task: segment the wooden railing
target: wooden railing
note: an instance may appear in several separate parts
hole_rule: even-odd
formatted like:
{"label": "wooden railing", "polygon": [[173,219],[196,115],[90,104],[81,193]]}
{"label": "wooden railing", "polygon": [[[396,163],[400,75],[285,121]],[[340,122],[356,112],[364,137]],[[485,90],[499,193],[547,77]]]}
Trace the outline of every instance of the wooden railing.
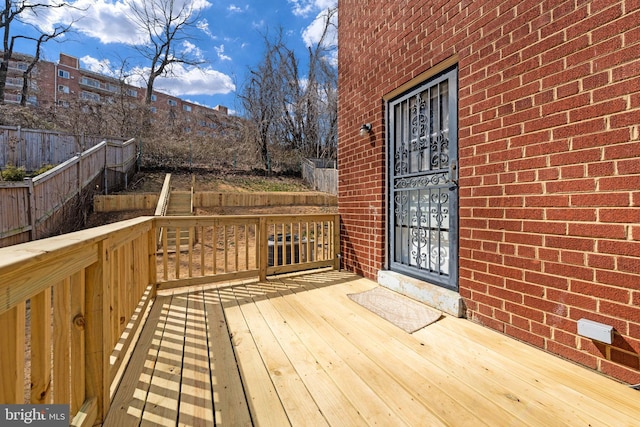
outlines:
{"label": "wooden railing", "polygon": [[[312,215],[278,216],[203,217],[143,217],[82,231],[0,249],[0,399],[0,403],[58,403],[70,405],[72,425],[93,425],[102,423],[144,319],[157,288],[179,287],[249,277],[264,279],[267,275],[328,266],[337,267],[339,240],[338,215]],[[161,247],[157,249],[156,231],[160,228],[176,230],[175,236],[181,236],[180,229],[189,230],[188,239],[179,238],[172,244],[164,231]],[[196,243],[196,231],[200,237]]]}
{"label": "wooden railing", "polygon": [[[156,217],[156,227],[162,231],[158,260],[158,282],[161,289],[173,287],[252,277],[258,277],[262,280],[269,275],[322,267],[337,267],[338,256],[339,224],[337,215],[273,215],[269,216],[210,216]],[[171,239],[167,236],[183,236]]]}

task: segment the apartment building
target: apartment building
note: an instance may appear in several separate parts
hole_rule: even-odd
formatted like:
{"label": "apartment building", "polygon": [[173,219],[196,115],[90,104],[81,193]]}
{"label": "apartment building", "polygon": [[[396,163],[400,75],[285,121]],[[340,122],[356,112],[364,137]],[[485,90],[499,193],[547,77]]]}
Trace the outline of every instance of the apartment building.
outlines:
{"label": "apartment building", "polygon": [[[133,104],[143,103],[147,89],[126,84],[119,79],[81,68],[79,59],[61,52],[58,62],[39,61],[29,75],[28,104],[44,107],[68,107],[74,102],[110,103],[123,96]],[[187,117],[184,121],[188,124],[184,129],[188,132],[194,131],[204,136],[209,132],[215,133],[228,115],[228,108],[220,105],[213,108],[203,106],[155,90],[151,98],[151,112],[157,114]],[[25,72],[34,58],[20,53],[14,54],[9,63],[5,92],[5,103],[19,103],[22,97],[21,93]]]}

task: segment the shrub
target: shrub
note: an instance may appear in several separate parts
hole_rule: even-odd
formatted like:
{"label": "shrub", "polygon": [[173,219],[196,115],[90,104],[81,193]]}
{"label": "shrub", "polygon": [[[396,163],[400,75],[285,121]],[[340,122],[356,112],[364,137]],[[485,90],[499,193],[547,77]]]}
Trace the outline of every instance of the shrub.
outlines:
{"label": "shrub", "polygon": [[26,171],[24,167],[17,167],[9,163],[1,173],[2,179],[6,181],[22,181],[26,175]]}
{"label": "shrub", "polygon": [[40,168],[32,173],[32,177],[33,175],[34,177],[44,173],[51,169],[52,169],[56,166],[49,164],[45,164],[47,165],[44,165]]}

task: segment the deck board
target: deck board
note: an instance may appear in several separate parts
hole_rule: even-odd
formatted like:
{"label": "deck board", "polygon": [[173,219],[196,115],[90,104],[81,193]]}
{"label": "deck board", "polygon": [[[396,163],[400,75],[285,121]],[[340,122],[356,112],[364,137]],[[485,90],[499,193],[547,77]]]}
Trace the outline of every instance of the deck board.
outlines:
{"label": "deck board", "polygon": [[351,301],[346,295],[375,287],[375,283],[346,272],[328,271],[305,275],[276,278],[264,283],[239,283],[234,285],[197,287],[156,298],[104,426],[151,425],[219,426],[254,425],[390,425],[474,425],[568,425],[635,425],[640,418],[639,393],[603,376],[468,321],[447,317],[411,335]]}

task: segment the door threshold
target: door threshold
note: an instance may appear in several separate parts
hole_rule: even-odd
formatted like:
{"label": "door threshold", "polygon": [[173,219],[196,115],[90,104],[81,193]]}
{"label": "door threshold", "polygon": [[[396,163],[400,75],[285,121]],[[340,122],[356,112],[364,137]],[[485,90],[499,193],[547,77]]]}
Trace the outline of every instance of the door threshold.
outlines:
{"label": "door threshold", "polygon": [[463,300],[459,293],[439,286],[392,271],[384,270],[378,271],[378,284],[392,290],[430,306],[455,317],[464,317],[465,313],[465,309]]}

